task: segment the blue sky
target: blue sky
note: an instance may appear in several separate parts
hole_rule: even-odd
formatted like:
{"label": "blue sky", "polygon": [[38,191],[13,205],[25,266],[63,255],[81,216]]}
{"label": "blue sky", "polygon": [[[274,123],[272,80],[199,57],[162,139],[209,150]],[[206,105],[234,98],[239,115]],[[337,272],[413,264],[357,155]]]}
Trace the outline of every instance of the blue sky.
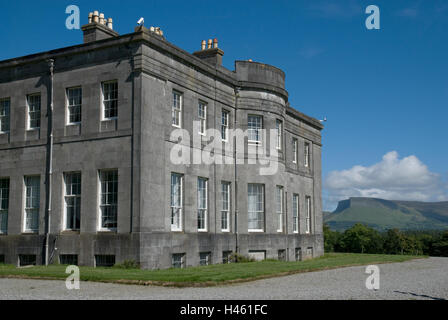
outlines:
{"label": "blue sky", "polygon": [[[136,1],[130,3],[115,1],[17,1],[1,1],[0,14],[1,60],[82,43],[82,31],[65,29],[65,8],[73,3],[81,9],[81,24],[85,24],[88,12],[98,9],[114,19],[114,29],[121,34],[132,32],[139,17],[145,17],[145,25],[161,26],[168,40],[189,52],[199,50],[201,39],[218,38],[220,46],[225,52],[224,67],[234,70],[234,60],[249,59],[274,65],[286,71],[286,84],[292,107],[317,118],[328,117],[323,134],[323,146],[324,208],[333,210],[337,200],[350,196],[379,196],[392,199],[435,201],[448,200],[447,134],[448,100],[448,2],[443,0],[409,1],[350,0],[328,1],[323,0],[303,1]],[[381,30],[367,30],[365,26],[365,9],[372,3],[380,8]]]}

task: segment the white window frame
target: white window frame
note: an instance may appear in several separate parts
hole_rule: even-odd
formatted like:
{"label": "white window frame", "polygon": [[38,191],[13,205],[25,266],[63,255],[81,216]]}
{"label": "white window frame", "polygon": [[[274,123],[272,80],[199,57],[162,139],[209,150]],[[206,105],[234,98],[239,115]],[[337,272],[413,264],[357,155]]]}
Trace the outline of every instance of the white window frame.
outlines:
{"label": "white window frame", "polygon": [[[231,184],[230,182],[222,181],[221,184],[221,231],[224,232],[230,232],[230,218],[231,196]],[[226,224],[224,228],[224,221],[226,221]]]}
{"label": "white window frame", "polygon": [[8,222],[9,206],[10,184],[10,179],[8,178],[0,178],[0,234],[7,234],[8,228]]}
{"label": "white window frame", "polygon": [[297,164],[298,160],[298,140],[297,138],[293,138],[293,163],[296,164]]}
{"label": "white window frame", "polygon": [[198,133],[201,135],[205,136],[206,135],[207,125],[207,105],[205,102],[201,101],[199,101],[198,104],[198,117],[200,122],[199,131]]}
{"label": "white window frame", "polygon": [[175,265],[175,257],[180,257],[180,268],[182,269],[186,267],[186,254],[184,253],[175,253],[177,254],[172,254],[172,268],[177,268],[173,266]]}
{"label": "white window frame", "polygon": [[277,232],[283,232],[283,221],[284,193],[284,188],[281,186],[276,186],[276,212],[278,228],[277,227]]}
{"label": "white window frame", "polygon": [[282,150],[283,136],[283,123],[281,120],[277,119],[276,120],[277,141],[277,147],[276,145],[277,150]]}
{"label": "white window frame", "polygon": [[[35,94],[31,94],[27,95],[27,130],[37,130],[41,128],[41,120],[42,104],[42,100],[41,93],[33,93]],[[39,111],[34,111],[36,110],[31,111],[31,106],[30,99],[34,98],[35,97],[39,97]],[[31,121],[32,121],[31,117],[31,113],[38,113],[39,115],[40,116],[36,119],[32,119],[38,121],[39,125],[37,126],[31,126]]]}
{"label": "white window frame", "polygon": [[[67,112],[66,121],[67,125],[73,125],[81,123],[82,117],[82,89],[81,85],[76,87],[71,87],[66,89],[66,108]],[[71,104],[71,100],[70,93],[74,91],[79,89],[80,95],[80,103],[78,104]],[[71,121],[70,119],[72,114],[70,110],[74,108],[79,108],[79,121]]]}
{"label": "white window frame", "polygon": [[[171,211],[170,209],[171,217],[170,215],[171,227],[171,231],[175,232],[182,231],[183,229],[183,192],[184,176],[183,174],[175,173],[171,173],[170,178],[170,205]],[[179,197],[177,206],[173,201],[174,197],[173,190],[173,178],[178,178],[179,180],[179,193],[178,195]],[[173,219],[174,215],[173,214],[174,210],[178,210],[178,215],[179,215],[178,219],[179,223],[178,225],[174,224],[173,223]]]}
{"label": "white window frame", "polygon": [[[206,266],[211,264],[211,252],[200,252],[199,255],[199,259],[200,261],[199,265],[202,266]],[[202,262],[204,259],[202,259],[203,256],[207,257],[205,258],[205,264],[202,264]]]}
{"label": "white window frame", "polygon": [[3,98],[1,99],[0,100],[0,134],[6,133],[10,132],[10,128],[11,122],[10,124],[11,108],[11,102],[10,98]]}
{"label": "white window frame", "polygon": [[[76,202],[77,199],[79,203],[79,220],[81,220],[81,210],[82,180],[82,176],[81,172],[66,172],[68,173],[64,173],[64,213],[63,226],[63,230],[70,231],[79,231],[80,229],[80,225],[79,228],[68,228],[67,223],[68,225],[68,207],[67,200],[72,199]],[[67,193],[68,183],[70,177],[70,182],[71,180],[74,175],[79,175],[79,185],[80,183],[79,190],[79,194],[71,193],[73,192],[73,188],[71,186],[70,191],[71,189],[70,194]],[[73,185],[73,183],[70,184]]]}
{"label": "white window frame", "polygon": [[305,142],[304,147],[304,166],[308,168],[309,166],[310,168],[310,162],[311,144],[309,142]]}
{"label": "white window frame", "polygon": [[[208,179],[200,177],[197,180],[197,210],[198,216],[197,214],[198,220],[198,232],[207,232],[208,230]],[[201,228],[200,224],[200,221],[203,221],[203,225]],[[203,187],[201,189],[201,183],[204,183]],[[201,213],[203,216],[202,220],[201,218]],[[205,199],[201,198],[205,196]]]}
{"label": "white window frame", "polygon": [[228,140],[228,134],[230,117],[230,113],[228,110],[224,110],[224,108],[221,113],[221,135],[222,141],[227,142]]}
{"label": "white window frame", "polygon": [[[111,80],[109,81],[105,81],[101,83],[101,117],[102,121],[113,120],[117,119],[118,117],[118,96],[119,92],[118,81],[116,80]],[[109,85],[111,84],[115,84],[116,86],[116,97],[111,99],[105,99],[105,85]],[[106,117],[106,103],[109,102],[115,102],[116,104],[116,114],[117,115],[113,116]]]}
{"label": "white window frame", "polygon": [[[182,128],[182,120],[183,100],[183,94],[175,90],[173,90],[172,93],[172,104],[171,108],[172,116],[171,118],[172,126],[178,128]],[[176,97],[179,97],[178,101],[179,101],[178,105],[177,102]],[[174,122],[175,119],[178,120],[178,124]],[[177,119],[175,116],[177,113]]]}
{"label": "white window frame", "polygon": [[[39,233],[39,222],[40,210],[40,176],[24,176],[24,208],[23,231],[25,233]],[[29,214],[36,214],[36,225],[34,229],[27,228],[27,222],[29,219]],[[32,201],[33,198],[37,198],[38,205],[36,207],[32,205],[28,206],[29,202],[26,200]],[[29,184],[27,183],[33,179],[35,179],[38,185]],[[29,197],[28,188],[31,188],[31,194]],[[32,188],[37,186],[37,191]],[[37,196],[32,196],[36,194],[37,192]]]}
{"label": "white window frame", "polygon": [[312,229],[311,222],[312,224],[312,211],[311,196],[306,196],[305,200],[306,208],[306,213],[305,230],[306,234],[310,234]]}
{"label": "white window frame", "polygon": [[[98,204],[99,215],[98,226],[98,230],[106,232],[110,231],[111,232],[115,232],[118,227],[118,198],[119,178],[118,169],[104,169],[98,171],[98,183],[99,181],[98,196],[99,199]],[[103,208],[115,208],[115,227],[103,227]],[[116,173],[116,180],[114,181],[116,184],[115,188],[115,192],[111,192],[108,190],[103,190],[103,174],[108,173]],[[115,198],[116,196],[116,203],[103,203],[103,194],[107,195],[116,193]],[[106,182],[109,183],[109,181]]]}
{"label": "white window frame", "polygon": [[[248,186],[248,232],[264,232],[265,216],[265,188],[264,184],[249,183]],[[249,198],[251,194],[251,188],[261,188],[258,190],[253,190],[257,192],[252,195],[259,198],[261,193],[261,201],[257,198],[255,205],[255,211],[249,211],[250,207],[250,200]],[[257,222],[259,228],[251,228],[249,219],[254,217],[251,215],[255,215],[257,219],[252,219]],[[257,206],[261,206],[261,210],[257,210]],[[261,223],[262,228],[259,227]],[[262,219],[259,218],[262,217]]]}
{"label": "white window frame", "polygon": [[[263,120],[263,116],[250,114],[249,116],[248,114],[248,143],[253,144],[261,144],[262,140]],[[250,139],[255,135],[257,140]],[[259,119],[256,121],[249,121],[252,119]],[[251,126],[251,124],[255,124],[256,126],[255,127]]]}
{"label": "white window frame", "polygon": [[292,206],[293,214],[293,233],[299,234],[299,227],[300,207],[300,199],[299,194],[293,194],[293,202]]}

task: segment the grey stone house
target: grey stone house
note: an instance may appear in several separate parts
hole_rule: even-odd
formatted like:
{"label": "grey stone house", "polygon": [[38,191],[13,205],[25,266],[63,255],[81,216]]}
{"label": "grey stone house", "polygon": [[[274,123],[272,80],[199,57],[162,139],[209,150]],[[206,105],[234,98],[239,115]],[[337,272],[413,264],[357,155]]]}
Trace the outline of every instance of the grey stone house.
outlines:
{"label": "grey stone house", "polygon": [[[201,50],[191,54],[168,42],[158,28],[137,27],[133,33],[120,35],[96,13],[89,16],[89,24],[83,26],[84,44],[0,62],[0,262],[18,265],[55,263],[103,266],[130,260],[138,261],[144,268],[167,268],[226,262],[231,251],[260,258],[295,260],[323,255],[321,188],[321,123],[289,106],[284,71],[269,65],[250,61],[236,61],[234,72],[222,66],[223,52],[216,41],[202,44]],[[184,159],[192,159],[197,151],[223,156],[227,162],[178,163],[172,159],[181,145]],[[275,173],[260,174],[266,158],[275,164]],[[234,128],[245,132],[242,150],[238,149]],[[262,154],[251,152],[268,146],[275,141],[276,157],[269,151]],[[208,129],[216,129],[213,151],[206,151],[211,139]]]}

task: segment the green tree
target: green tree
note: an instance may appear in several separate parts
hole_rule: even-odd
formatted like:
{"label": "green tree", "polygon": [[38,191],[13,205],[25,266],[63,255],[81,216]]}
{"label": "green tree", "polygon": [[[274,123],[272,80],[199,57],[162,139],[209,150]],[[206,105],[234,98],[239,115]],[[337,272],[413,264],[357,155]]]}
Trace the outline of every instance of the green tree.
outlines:
{"label": "green tree", "polygon": [[440,238],[440,239],[435,241],[432,245],[432,247],[433,255],[436,256],[448,257],[448,231],[445,231]]}
{"label": "green tree", "polygon": [[382,241],[381,236],[379,232],[369,227],[359,223],[358,223],[348,229],[344,232],[341,237],[341,245],[345,252],[361,253],[380,253],[382,250]]}
{"label": "green tree", "polygon": [[324,238],[324,248],[325,252],[337,252],[340,247],[339,243],[341,234],[340,233],[336,231],[332,231],[328,225],[324,224],[323,228]]}

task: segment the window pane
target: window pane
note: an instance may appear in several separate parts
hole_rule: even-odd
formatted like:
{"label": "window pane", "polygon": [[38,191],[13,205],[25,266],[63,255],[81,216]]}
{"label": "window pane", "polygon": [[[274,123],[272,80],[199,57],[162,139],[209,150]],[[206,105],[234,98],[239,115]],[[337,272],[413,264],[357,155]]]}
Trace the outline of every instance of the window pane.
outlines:
{"label": "window pane", "polygon": [[105,119],[112,118],[116,118],[118,115],[118,82],[114,81],[113,82],[109,82],[103,83],[103,99],[104,117]]}
{"label": "window pane", "polygon": [[0,132],[8,132],[10,129],[10,100],[9,98],[7,99],[0,99]]}
{"label": "window pane", "polygon": [[76,123],[81,122],[81,117],[82,95],[82,89],[80,88],[69,88],[71,89],[67,89],[68,111],[69,118],[68,121],[70,123]]}
{"label": "window pane", "polygon": [[264,228],[264,186],[259,184],[248,184],[248,229],[263,230]]}
{"label": "window pane", "polygon": [[28,125],[29,129],[40,128],[41,108],[41,98],[40,94],[36,94],[38,95],[29,95],[28,98],[28,115],[29,121]]}
{"label": "window pane", "polygon": [[257,116],[249,115],[248,118],[248,140],[251,141],[256,142],[260,142],[261,140],[262,119],[262,117],[261,116]]}
{"label": "window pane", "polygon": [[107,229],[113,229],[117,228],[117,217],[118,183],[118,170],[109,170],[107,171],[100,171],[101,193],[101,202],[100,206],[101,214],[101,227]]}

